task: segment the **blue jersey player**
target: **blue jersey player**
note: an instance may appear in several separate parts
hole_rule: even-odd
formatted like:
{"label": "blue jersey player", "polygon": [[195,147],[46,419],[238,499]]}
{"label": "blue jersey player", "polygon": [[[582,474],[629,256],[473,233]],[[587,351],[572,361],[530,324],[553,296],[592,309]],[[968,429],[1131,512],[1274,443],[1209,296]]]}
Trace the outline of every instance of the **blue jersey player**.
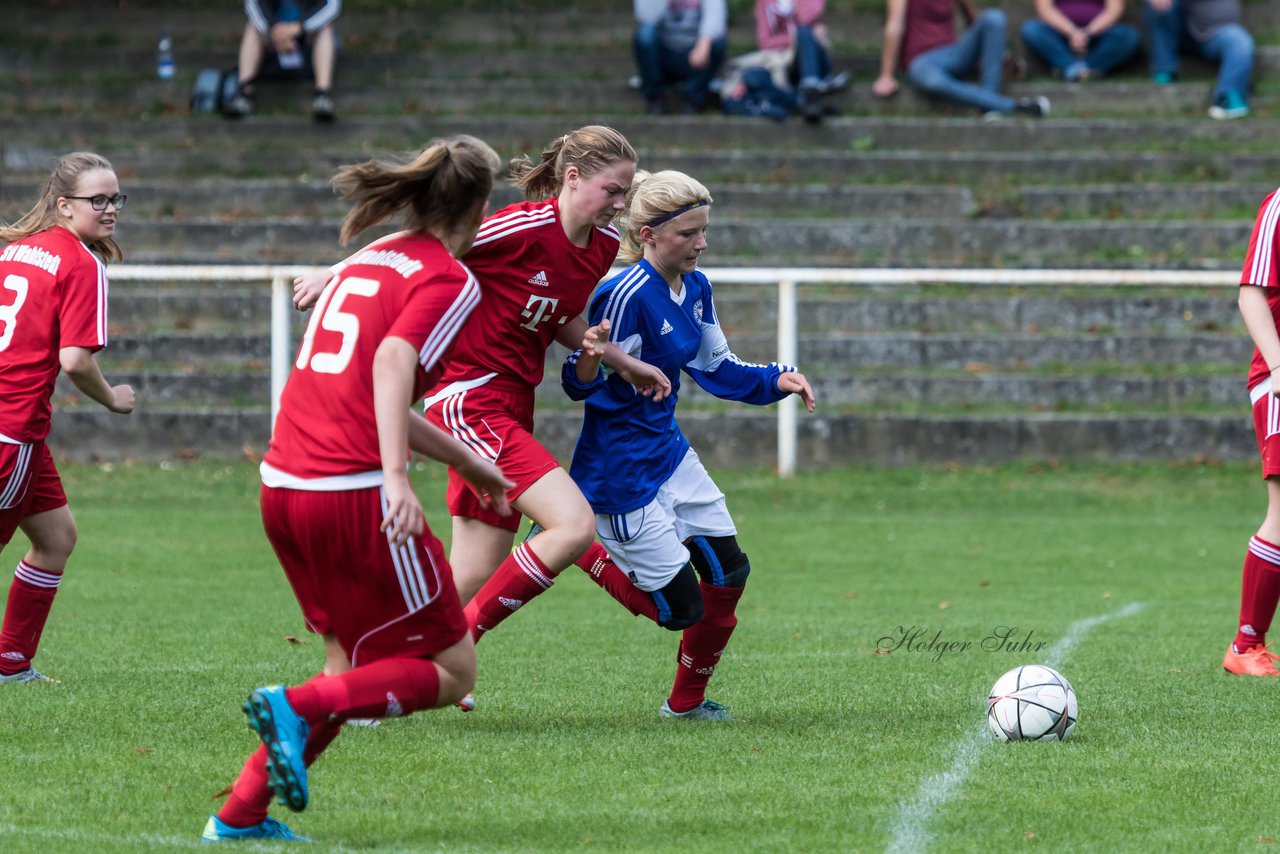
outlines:
{"label": "blue jersey player", "polygon": [[[740,547],[724,498],[675,420],[682,371],[717,398],[767,405],[795,392],[812,412],[815,403],[809,382],[790,365],[745,363],[732,353],[719,324],[708,279],[696,266],[705,247],[711,197],[703,185],[681,172],[665,171],[637,179],[618,256],[634,264],[599,288],[589,308],[590,328],[582,349],[570,355],[564,366],[561,383],[572,398],[585,400],[585,416],[570,472],[594,509],[599,540],[577,564],[634,613],[646,615],[665,628],[682,632],[674,687],[659,711],[664,717],[728,720],[725,707],[706,698],[706,687],[736,625],[736,609],[751,567]],[[617,374],[602,374],[599,367],[605,336],[622,351],[662,369],[671,381],[671,394],[658,402],[639,394]]]}

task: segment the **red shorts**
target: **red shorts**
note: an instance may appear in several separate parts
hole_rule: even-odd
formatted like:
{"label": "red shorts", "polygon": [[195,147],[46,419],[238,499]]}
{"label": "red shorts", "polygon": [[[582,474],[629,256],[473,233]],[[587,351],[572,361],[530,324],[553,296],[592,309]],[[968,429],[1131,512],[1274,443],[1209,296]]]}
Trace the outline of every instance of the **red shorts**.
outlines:
{"label": "red shorts", "polygon": [[[516,484],[506,495],[512,501],[549,472],[560,467],[560,463],[533,435],[533,390],[526,383],[503,377],[496,377],[479,387],[451,392],[450,388],[440,389],[428,399],[430,404],[424,413],[430,422],[448,432],[479,455],[497,464],[507,479]],[[446,498],[450,515],[474,519],[501,529],[517,531],[521,518],[518,512],[504,518],[484,505],[462,478],[451,467]]]}
{"label": "red shorts", "polygon": [[1252,411],[1256,437],[1262,461],[1262,474],[1264,478],[1280,475],[1280,399],[1274,394],[1268,391],[1251,394],[1255,399],[1252,406]]}
{"label": "red shorts", "polygon": [[0,547],[8,543],[24,518],[65,506],[67,499],[55,463],[44,440],[26,444],[0,443]]}
{"label": "red shorts", "polygon": [[344,491],[308,491],[264,486],[260,495],[264,527],[289,580],[309,628],[316,633],[335,635],[354,666],[392,657],[429,657],[462,640],[467,628],[443,547],[429,530],[400,547],[393,546],[379,529],[383,516],[383,495],[381,487]]}

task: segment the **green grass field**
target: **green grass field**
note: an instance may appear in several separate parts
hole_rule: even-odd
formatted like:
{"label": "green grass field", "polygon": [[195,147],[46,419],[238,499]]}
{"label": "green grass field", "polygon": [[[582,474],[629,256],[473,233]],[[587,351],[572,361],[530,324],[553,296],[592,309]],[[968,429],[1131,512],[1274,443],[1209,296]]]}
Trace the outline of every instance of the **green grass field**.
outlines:
{"label": "green grass field", "polygon": [[[1280,842],[1270,729],[1280,684],[1227,677],[1219,660],[1234,630],[1241,558],[1263,509],[1262,486],[1250,466],[1017,467],[991,469],[834,470],[782,482],[768,473],[718,473],[754,567],[738,629],[710,692],[738,715],[734,724],[691,724],[657,719],[674,667],[675,637],[629,615],[575,571],[481,643],[477,713],[440,710],[345,733],[312,771],[312,806],[302,815],[275,813],[326,851],[1100,851],[1269,851]],[[258,683],[302,681],[319,667],[321,646],[307,635],[257,520],[254,466],[68,467],[63,472],[82,534],[37,663],[64,683],[0,688],[0,852],[166,851],[197,847],[202,825],[255,742],[238,706]],[[992,682],[1009,667],[1035,660],[1059,666],[1080,694],[1081,722],[1067,743],[999,744],[986,737],[982,703]],[[915,627],[957,648],[876,653],[877,645]],[[435,527],[446,534],[441,479],[434,469],[416,474]],[[1003,625],[1039,651],[984,651],[982,641]],[[26,546],[19,536],[1,559],[10,568]]]}

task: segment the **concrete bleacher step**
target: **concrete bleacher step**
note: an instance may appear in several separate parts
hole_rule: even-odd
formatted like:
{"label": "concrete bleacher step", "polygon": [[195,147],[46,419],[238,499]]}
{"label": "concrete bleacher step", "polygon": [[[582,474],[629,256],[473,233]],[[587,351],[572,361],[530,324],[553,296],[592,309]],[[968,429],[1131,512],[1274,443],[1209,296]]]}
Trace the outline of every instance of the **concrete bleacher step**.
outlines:
{"label": "concrete bleacher step", "polygon": [[[811,371],[807,374],[825,410],[867,414],[871,413],[968,414],[981,411],[1009,414],[1017,412],[1129,412],[1174,414],[1238,413],[1246,398],[1242,371],[1191,376],[1160,376],[1118,373],[1064,375],[1016,373],[995,370],[992,366],[975,364],[969,373],[879,371],[869,366],[858,366],[855,373],[829,376]],[[107,361],[111,382],[132,384],[147,409],[159,407],[197,411],[212,407],[258,410],[270,399],[269,371],[260,365],[224,373],[208,370],[208,365],[191,366],[182,370],[124,370]],[[537,392],[539,410],[576,410],[550,373]],[[683,411],[724,410],[728,407],[690,382],[685,384],[680,395]],[[94,409],[98,405],[78,394],[68,380],[60,379],[54,394],[59,411]]]}
{"label": "concrete bleacher step", "polygon": [[[1242,369],[1230,374],[1195,376],[1153,376],[1118,374],[1076,375],[1029,375],[998,372],[955,375],[884,374],[875,376],[860,372],[840,377],[810,376],[815,392],[826,408],[853,407],[864,413],[915,411],[924,413],[1001,407],[1008,411],[1106,411],[1117,409],[1150,413],[1157,409],[1170,413],[1216,409],[1223,412],[1237,412],[1246,399]],[[693,403],[699,402],[695,396],[681,399]]]}
{"label": "concrete bleacher step", "polygon": [[175,332],[155,332],[139,335],[122,334],[110,337],[108,349],[103,351],[98,360],[105,366],[120,366],[131,367],[141,364],[166,364],[197,359],[205,366],[239,366],[250,360],[259,367],[268,365],[270,356],[270,341],[264,334],[238,334],[230,332]]}
{"label": "concrete bleacher step", "polygon": [[[369,88],[335,87],[334,96],[339,118],[417,115],[432,117],[492,115],[578,116],[585,111],[613,120],[642,113],[644,104],[638,93],[626,91],[623,80],[526,80],[477,81],[432,78],[382,80]],[[1044,95],[1051,99],[1053,117],[1141,117],[1146,119],[1203,118],[1210,101],[1211,80],[1156,87],[1147,82],[1104,81],[1084,87],[1047,80],[1027,80],[1007,85],[1004,93],[1016,98]],[[89,111],[116,117],[181,115],[187,112],[191,85],[127,77],[59,87],[54,94],[44,87],[19,86],[11,79],[0,91],[0,108],[7,112],[40,115],[72,115]],[[976,116],[976,111],[937,102],[907,87],[889,100],[877,99],[864,84],[827,97],[826,102],[851,117],[939,113],[945,116]],[[302,82],[290,86],[262,84],[257,95],[257,112],[272,115],[306,115],[311,89]],[[1254,95],[1251,107],[1262,115],[1276,115],[1280,96],[1264,91]],[[743,128],[761,124],[761,120],[739,120]],[[1004,121],[1028,120],[1014,115]]]}
{"label": "concrete bleacher step", "polygon": [[[342,219],[351,204],[336,195],[326,180],[291,180],[224,179],[189,182],[129,180],[124,188],[128,195],[127,219],[177,219],[204,218],[214,209],[222,220],[239,219],[284,218],[308,221]],[[817,186],[725,185],[713,193],[717,212],[747,214],[767,210],[771,215],[804,217],[866,214],[904,216],[963,216],[979,211],[979,203],[967,188],[945,186],[937,187],[894,188],[877,185],[821,185]],[[39,193],[39,183],[11,180],[0,184],[0,216],[19,216]],[[489,198],[493,210],[524,198],[518,189],[504,183]],[[1089,198],[1076,201],[1076,208],[1089,204]],[[1094,203],[1101,210],[1106,210],[1105,200]]]}
{"label": "concrete bleacher step", "polygon": [[[970,374],[957,371],[904,372],[856,366],[841,374],[830,376],[805,370],[824,411],[866,415],[883,413],[950,414],[998,414],[1064,412],[1073,414],[1131,412],[1153,415],[1238,413],[1246,401],[1242,371],[1215,366],[1219,373],[1167,376],[1120,372],[1091,374],[1019,373],[995,370],[992,366],[975,364]],[[688,382],[681,389],[681,407],[687,411],[726,410],[732,408]],[[575,408],[550,375],[537,392],[539,411],[550,409],[567,410]]]}
{"label": "concrete bleacher step", "polygon": [[[707,259],[709,264],[778,265],[1020,266],[1175,267],[1227,266],[1238,263],[1250,235],[1251,222],[1245,219],[1120,222],[1109,220],[1030,221],[1019,219],[779,219],[717,217],[713,222]],[[393,229],[383,225],[365,232],[348,250],[338,246],[338,223],[253,218],[236,221],[161,220],[122,223],[116,234],[132,263],[276,263],[331,264],[351,249]]]}
{"label": "concrete bleacher step", "polygon": [[[767,153],[802,158],[819,152],[872,155],[887,152],[952,153],[965,151],[1075,154],[1134,153],[1203,155],[1272,152],[1271,140],[1280,134],[1280,121],[1261,116],[1235,122],[1051,117],[1046,121],[1012,120],[990,123],[972,116],[908,115],[833,119],[815,127],[797,122],[781,124],[711,115],[662,117],[619,116],[609,122],[646,152]],[[537,156],[547,143],[576,126],[599,119],[588,110],[571,117],[510,114],[440,118],[409,114],[390,117],[354,117],[321,127],[295,115],[254,116],[239,122],[212,116],[135,117],[125,120],[88,116],[26,115],[0,138],[6,171],[43,176],[50,157],[76,146],[115,151],[140,150],[151,155],[182,153],[197,161],[208,152],[225,151],[272,164],[282,152],[328,153],[351,159],[416,150],[432,137],[464,132],[481,137],[504,154]],[[209,177],[220,174],[215,160],[203,163]]]}
{"label": "concrete bleacher step", "polygon": [[[975,337],[1015,334],[1096,334],[1104,331],[1168,335],[1205,333],[1244,334],[1233,291],[1221,287],[1196,292],[1189,288],[1131,287],[1045,288],[941,285],[925,286],[873,286],[846,288],[801,285],[798,292],[797,323],[804,332],[857,334],[895,332],[918,334],[966,334]],[[721,284],[714,295],[728,334],[762,334],[776,330],[777,309],[772,290]]]}
{"label": "concrete bleacher step", "polygon": [[[1087,184],[1074,186],[994,185],[974,187],[947,185],[896,187],[873,184],[836,183],[792,186],[723,184],[714,189],[715,215],[748,216],[765,211],[776,217],[886,217],[959,219],[976,216],[1011,218],[1142,220],[1167,219],[1251,219],[1263,197],[1275,187],[1260,179],[1252,183]],[[213,209],[221,220],[279,218],[306,220],[340,220],[351,207],[323,180],[220,179],[195,182],[129,180],[124,188],[129,195],[127,220],[204,218]],[[17,217],[39,193],[39,183],[13,179],[0,184],[0,217]],[[491,210],[522,199],[520,191],[504,183],[490,197]]]}
{"label": "concrete bleacher step", "polygon": [[[145,409],[172,407],[192,409],[224,408],[260,410],[270,402],[270,372],[259,366],[255,371],[243,366],[238,371],[221,373],[208,370],[208,364],[191,364],[180,370],[151,369],[143,371],[122,369],[106,361],[112,384],[128,384],[134,387]],[[60,376],[55,391],[55,398],[60,411],[97,408],[97,404],[78,394],[69,380]]]}
{"label": "concrete bleacher step", "polygon": [[[800,416],[798,434],[799,466],[810,469],[859,463],[871,465],[982,464],[1014,460],[1088,459],[1117,462],[1163,459],[1244,459],[1256,454],[1256,442],[1245,418],[1238,415],[1157,416],[1054,413],[987,415],[829,415],[819,412]],[[86,409],[57,413],[49,441],[61,458],[84,461],[113,460],[149,460],[195,456],[221,457],[258,456],[266,449],[270,418],[267,409],[217,409],[203,411],[142,409],[127,417]],[[710,467],[768,466],[776,453],[776,416],[771,411],[689,412],[682,414],[681,427]],[[580,412],[554,411],[540,413],[534,434],[560,459],[569,460],[581,425]]]}
{"label": "concrete bleacher step", "polygon": [[[640,142],[641,165],[650,170],[679,169],[698,177],[712,189],[721,184],[827,184],[837,182],[899,184],[1005,182],[1061,185],[1113,182],[1259,182],[1260,187],[1272,183],[1280,172],[1280,155],[1274,152],[1224,151],[1044,151],[972,150],[932,151],[875,149],[868,151],[819,149],[803,152],[740,149],[710,150],[651,148]],[[333,150],[269,151],[252,155],[238,149],[200,148],[196,150],[101,148],[109,155],[122,178],[206,178],[212,175],[260,179],[295,176],[316,180],[330,176],[339,166],[369,157],[374,153]],[[8,180],[28,181],[47,171],[54,155],[67,149],[9,143],[2,151]],[[465,130],[465,124],[449,130]]]}

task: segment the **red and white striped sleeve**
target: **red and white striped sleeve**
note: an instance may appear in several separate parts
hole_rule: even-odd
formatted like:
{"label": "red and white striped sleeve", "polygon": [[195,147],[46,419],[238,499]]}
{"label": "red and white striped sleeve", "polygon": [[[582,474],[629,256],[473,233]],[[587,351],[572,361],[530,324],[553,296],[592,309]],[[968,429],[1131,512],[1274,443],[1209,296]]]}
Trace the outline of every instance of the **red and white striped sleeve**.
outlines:
{"label": "red and white striped sleeve", "polygon": [[1277,227],[1280,222],[1280,189],[1269,194],[1261,205],[1251,236],[1242,271],[1240,284],[1267,287],[1276,287],[1280,282],[1277,267],[1277,239],[1280,235]]}

